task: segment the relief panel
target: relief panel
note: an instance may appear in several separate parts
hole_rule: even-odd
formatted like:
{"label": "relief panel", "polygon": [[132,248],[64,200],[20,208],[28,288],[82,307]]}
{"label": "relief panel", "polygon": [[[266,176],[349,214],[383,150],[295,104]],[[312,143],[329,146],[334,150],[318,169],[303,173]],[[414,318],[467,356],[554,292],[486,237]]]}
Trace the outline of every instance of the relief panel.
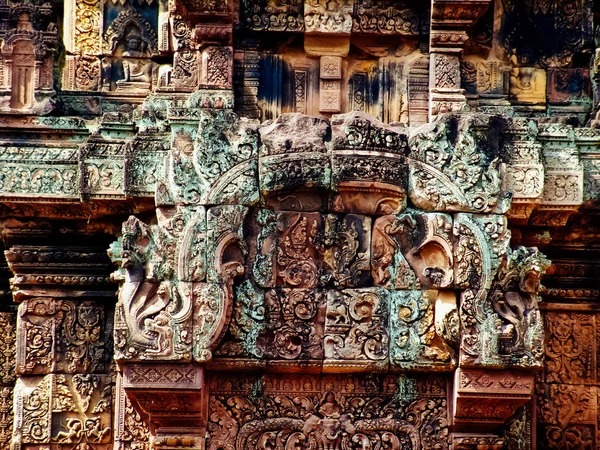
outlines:
{"label": "relief panel", "polygon": [[[338,449],[345,448],[355,450],[375,447],[383,441],[391,448],[432,448],[447,449],[447,408],[445,396],[445,381],[437,377],[419,378],[392,375],[370,376],[332,375],[326,376],[302,375],[228,376],[218,375],[211,378],[210,384],[208,449],[245,447],[269,448],[273,447],[290,448],[296,447],[314,450],[327,448]],[[251,392],[261,392],[253,397]]]}
{"label": "relief panel", "polygon": [[332,373],[339,372],[384,372],[388,370],[389,336],[388,332],[389,316],[389,299],[385,289],[377,288],[333,290],[327,292],[327,309],[325,323],[325,336],[324,340],[325,358],[323,362],[323,371]]}

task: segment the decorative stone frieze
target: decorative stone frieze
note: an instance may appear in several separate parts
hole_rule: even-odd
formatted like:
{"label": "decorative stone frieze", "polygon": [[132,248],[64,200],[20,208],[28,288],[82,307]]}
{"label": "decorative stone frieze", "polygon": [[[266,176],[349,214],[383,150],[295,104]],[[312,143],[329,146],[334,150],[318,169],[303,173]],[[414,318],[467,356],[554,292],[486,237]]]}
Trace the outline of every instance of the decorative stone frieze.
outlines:
{"label": "decorative stone frieze", "polygon": [[0,0],[0,236],[4,255],[0,271],[0,446],[12,450],[308,450],[597,448],[599,443],[598,396],[600,193],[599,132],[600,53],[594,40],[597,17],[590,1],[396,0],[65,0],[62,5]]}

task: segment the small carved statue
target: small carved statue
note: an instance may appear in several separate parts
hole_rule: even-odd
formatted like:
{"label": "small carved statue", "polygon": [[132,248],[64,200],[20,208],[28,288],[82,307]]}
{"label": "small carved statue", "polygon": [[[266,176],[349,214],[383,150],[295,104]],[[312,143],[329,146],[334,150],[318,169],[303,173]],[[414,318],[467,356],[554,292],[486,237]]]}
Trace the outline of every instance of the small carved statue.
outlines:
{"label": "small carved statue", "polygon": [[158,42],[155,30],[145,17],[133,9],[125,9],[117,16],[103,34],[105,53],[113,55],[102,59],[102,90],[109,91],[114,89],[130,93],[149,93],[154,77],[154,64],[150,58],[157,52]]}
{"label": "small carved statue", "polygon": [[529,335],[533,333],[540,319],[537,303],[537,298],[535,294],[539,290],[541,278],[551,263],[535,248],[519,247],[506,258],[498,276],[495,287],[500,289],[492,291],[491,298],[494,309],[502,321],[500,339],[500,354],[509,354],[521,352],[534,352],[537,350],[526,348],[529,342],[533,342],[533,338]]}
{"label": "small carved statue", "polygon": [[510,77],[510,94],[517,102],[532,103],[544,103],[546,95],[546,78],[545,71],[529,67],[521,67],[519,68],[514,68]]}
{"label": "small carved statue", "polygon": [[124,77],[123,81],[132,82],[151,83],[151,78],[152,66],[151,62],[147,59],[148,55],[144,48],[145,44],[142,39],[141,33],[137,27],[132,26],[129,30],[125,37],[125,50],[123,53],[123,61]]}

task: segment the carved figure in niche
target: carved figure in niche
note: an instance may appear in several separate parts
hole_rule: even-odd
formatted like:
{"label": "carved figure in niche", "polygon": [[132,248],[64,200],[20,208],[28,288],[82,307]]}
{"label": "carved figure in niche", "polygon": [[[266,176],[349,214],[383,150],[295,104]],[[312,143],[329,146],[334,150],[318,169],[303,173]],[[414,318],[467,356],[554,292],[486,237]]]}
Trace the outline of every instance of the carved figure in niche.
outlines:
{"label": "carved figure in niche", "polygon": [[152,77],[152,63],[149,59],[149,53],[147,50],[147,43],[143,41],[141,32],[137,25],[132,24],[128,28],[124,37],[122,59],[123,74],[124,78],[116,82],[117,86],[117,90],[124,89],[141,89],[145,90],[150,89]]}
{"label": "carved figure in niche", "polygon": [[517,102],[530,103],[544,103],[546,99],[546,73],[544,70],[525,67],[514,68],[510,77],[510,94]]}
{"label": "carved figure in niche", "polygon": [[108,90],[113,89],[116,83],[116,90],[126,90],[130,92],[147,92],[151,87],[153,76],[153,64],[150,58],[157,51],[158,43],[156,33],[152,27],[141,14],[132,9],[127,9],[120,12],[104,34],[104,47],[106,52],[113,54],[112,58],[105,58],[103,62],[103,89]]}
{"label": "carved figure in niche", "polygon": [[123,67],[125,76],[124,81],[131,82],[135,82],[150,83],[151,79],[151,73],[152,67],[150,62],[146,60],[141,60],[137,58],[146,58],[148,55],[145,49],[146,44],[142,40],[141,34],[139,30],[136,26],[131,26],[125,37],[125,46],[126,50],[123,53]]}

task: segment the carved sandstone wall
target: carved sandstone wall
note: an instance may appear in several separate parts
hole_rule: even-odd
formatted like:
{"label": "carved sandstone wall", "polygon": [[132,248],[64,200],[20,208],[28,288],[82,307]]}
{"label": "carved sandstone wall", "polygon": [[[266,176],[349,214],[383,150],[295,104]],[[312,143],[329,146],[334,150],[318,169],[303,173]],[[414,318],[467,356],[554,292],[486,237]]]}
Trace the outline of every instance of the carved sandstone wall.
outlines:
{"label": "carved sandstone wall", "polygon": [[600,6],[585,0],[396,0],[105,0],[52,0],[48,3],[0,0],[0,229],[4,255],[0,267],[0,450],[229,450],[524,449],[590,449],[600,447],[598,397],[600,234],[600,132],[597,128]]}

